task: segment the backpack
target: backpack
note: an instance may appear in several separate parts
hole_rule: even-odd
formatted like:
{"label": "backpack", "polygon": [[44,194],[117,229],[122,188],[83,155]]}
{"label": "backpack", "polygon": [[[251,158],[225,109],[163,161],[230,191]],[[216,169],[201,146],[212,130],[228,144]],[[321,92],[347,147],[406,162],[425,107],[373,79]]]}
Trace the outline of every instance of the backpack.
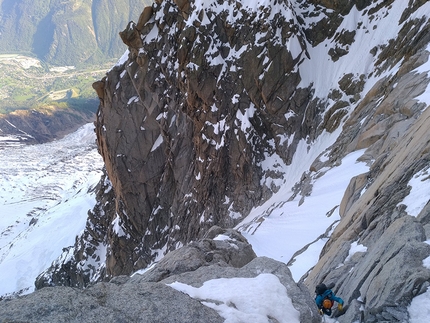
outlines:
{"label": "backpack", "polygon": [[316,286],[315,293],[318,295],[322,295],[327,289],[326,285],[324,284],[320,284]]}

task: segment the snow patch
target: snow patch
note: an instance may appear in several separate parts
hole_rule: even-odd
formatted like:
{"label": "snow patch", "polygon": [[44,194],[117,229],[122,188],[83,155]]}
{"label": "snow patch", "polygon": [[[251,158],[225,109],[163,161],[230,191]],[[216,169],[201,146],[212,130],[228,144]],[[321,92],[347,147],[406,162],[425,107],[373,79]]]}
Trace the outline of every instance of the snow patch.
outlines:
{"label": "snow patch", "polygon": [[249,322],[258,323],[269,323],[275,321],[281,323],[300,323],[300,313],[293,307],[291,299],[288,295],[285,286],[281,284],[277,276],[270,274],[261,274],[254,278],[223,278],[206,281],[203,286],[198,288],[178,282],[167,285],[177,290],[187,294],[191,297],[198,300],[203,304],[215,310],[225,319],[225,323]]}
{"label": "snow patch", "polygon": [[412,177],[409,182],[407,186],[411,186],[411,190],[409,194],[405,197],[403,201],[398,204],[398,206],[402,204],[406,205],[406,212],[410,215],[416,217],[421,211],[430,201],[428,191],[430,176],[428,169],[424,169],[419,172]]}
{"label": "snow patch", "polygon": [[116,214],[116,216],[114,220],[112,222],[112,226],[113,232],[115,232],[118,237],[123,237],[123,236],[127,237],[127,235],[121,225],[121,220],[118,214]]}
{"label": "snow patch", "polygon": [[353,255],[359,252],[367,252],[367,247],[363,246],[365,245],[358,244],[358,242],[356,241],[351,244],[351,245],[348,256],[346,257],[345,262],[349,261]]}
{"label": "snow patch", "polygon": [[428,323],[430,315],[430,286],[426,292],[413,298],[411,303],[408,308],[409,318],[409,323]]}
{"label": "snow patch", "polygon": [[155,151],[163,142],[163,138],[161,134],[160,134],[154,143],[151,149],[151,152]]}
{"label": "snow patch", "polygon": [[138,96],[134,96],[132,97],[128,100],[127,105],[129,105],[134,102],[138,102],[139,101],[139,97]]}

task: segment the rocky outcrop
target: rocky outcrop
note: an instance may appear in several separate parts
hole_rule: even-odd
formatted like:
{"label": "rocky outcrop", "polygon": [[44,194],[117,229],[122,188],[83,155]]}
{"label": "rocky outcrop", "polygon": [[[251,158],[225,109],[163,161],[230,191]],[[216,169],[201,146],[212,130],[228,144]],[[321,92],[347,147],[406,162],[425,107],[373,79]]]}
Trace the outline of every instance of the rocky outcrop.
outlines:
{"label": "rocky outcrop", "polygon": [[204,239],[197,242],[193,242],[181,248],[169,253],[158,262],[156,267],[147,273],[146,278],[150,281],[159,281],[172,275],[181,274],[185,272],[193,272],[199,268],[215,264],[218,266],[240,268],[247,264],[256,257],[255,253],[244,237],[236,231],[231,229],[225,230],[217,226],[209,230]]}
{"label": "rocky outcrop", "polygon": [[[364,159],[374,160],[368,174],[352,179],[341,205],[342,218],[323,250],[320,261],[306,278],[306,284],[311,288],[321,281],[336,282],[339,293],[343,295],[349,304],[358,304],[343,317],[339,318],[339,322],[350,322],[361,318],[366,322],[378,322],[386,320],[393,322],[403,322],[408,320],[407,308],[413,297],[425,291],[429,285],[430,270],[424,267],[422,261],[430,255],[430,246],[424,242],[430,238],[428,230],[429,225],[428,208],[424,208],[419,215],[409,214],[402,202],[411,190],[409,183],[414,177],[428,173],[430,136],[427,129],[430,124],[430,110],[426,109],[423,113],[414,113],[412,118],[400,111],[410,111],[410,107],[420,110],[421,105],[404,94],[403,87],[385,94],[386,101],[400,94],[401,99],[394,104],[385,105],[384,99],[379,105],[379,109],[390,107],[390,112],[380,119],[376,125],[371,122],[360,129],[363,135],[356,136],[357,140],[352,144],[367,147]],[[409,86],[420,91],[429,81],[424,82],[417,76],[411,79],[406,73],[399,81],[403,78],[409,79]],[[367,252],[348,257],[352,242],[361,244],[367,248]],[[366,107],[373,106],[374,102]]]}
{"label": "rocky outcrop", "polygon": [[0,135],[15,136],[24,142],[29,144],[44,143],[61,138],[67,134],[76,130],[84,124],[89,123],[94,121],[94,110],[80,111],[69,108],[60,109],[53,107],[46,107],[39,110],[18,110],[6,115],[0,115]]}
{"label": "rocky outcrop", "polygon": [[[149,264],[158,256],[202,237],[213,224],[225,227],[233,227],[255,206],[264,202],[283,182],[283,166],[290,163],[299,141],[305,138],[314,139],[323,128],[318,128],[322,118],[318,112],[325,107],[325,103],[317,99],[310,101],[311,88],[296,88],[300,81],[297,65],[306,57],[305,40],[289,3],[279,3],[257,12],[238,3],[229,5],[240,14],[241,19],[233,18],[228,11],[219,11],[215,3],[201,10],[192,3],[166,1],[156,2],[151,9],[145,9],[137,25],[131,22],[120,36],[129,49],[103,80],[94,84],[101,103],[97,114],[96,129],[99,151],[103,157],[115,197],[115,208],[102,211],[108,222],[104,278],[108,279],[119,274],[128,274]],[[76,264],[87,259],[80,243],[74,250]],[[278,160],[278,170],[269,170],[262,162],[268,157]],[[294,53],[288,50],[289,45],[297,47]],[[89,223],[89,232],[96,223]],[[292,138],[286,140],[285,130]]]}
{"label": "rocky outcrop", "polygon": [[[278,278],[300,316],[300,322],[318,323],[320,319],[309,293],[303,285],[294,283],[287,265],[268,258],[256,258],[252,248],[238,232],[231,230],[223,230],[219,227],[213,229],[208,233],[208,237],[170,253],[151,269],[142,274],[137,274],[132,277],[120,275],[109,282],[98,283],[83,290],[69,287],[48,287],[19,298],[0,301],[0,322],[60,322],[64,321],[85,323],[110,322],[168,322],[201,322],[216,323],[226,321],[213,309],[202,304],[217,302],[212,299],[194,299],[185,294],[170,287],[171,283],[181,283],[200,288],[208,280],[223,278],[253,278],[263,274],[272,274]],[[225,306],[234,307],[234,304],[226,303]],[[278,304],[273,304],[275,309]]]}
{"label": "rocky outcrop", "polygon": [[[365,150],[361,160],[371,164],[369,172],[352,179],[340,206],[340,213],[342,218],[324,248],[318,263],[304,279],[307,286],[311,289],[321,282],[336,282],[336,292],[341,295],[350,307],[346,313],[337,319],[342,323],[357,321],[368,322],[407,322],[409,318],[407,309],[413,297],[425,292],[430,283],[430,270],[423,266],[423,260],[430,255],[430,247],[425,241],[429,240],[429,210],[427,206],[418,214],[410,214],[402,202],[411,190],[410,181],[421,176],[423,181],[428,180],[430,139],[428,128],[430,124],[430,111],[425,104],[415,99],[425,91],[430,81],[427,72],[421,74],[415,69],[428,60],[429,51],[422,49],[405,61],[397,74],[382,79],[370,90],[345,123],[344,130],[334,145],[328,149],[330,160],[325,163],[315,162],[307,177],[318,176],[318,171],[340,160],[348,153],[361,149]],[[350,254],[352,244],[362,245],[368,251]],[[304,197],[309,188],[302,192]]]}
{"label": "rocky outcrop", "polygon": [[213,310],[192,299],[186,295],[163,284],[140,282],[136,281],[132,284],[100,283],[84,291],[68,287],[57,287],[45,288],[29,296],[14,300],[4,300],[0,310],[1,322],[44,322],[48,323],[67,322],[99,323],[106,322],[142,322],[146,323],[159,322],[173,323],[183,320],[190,322],[201,322],[220,323],[224,320]]}

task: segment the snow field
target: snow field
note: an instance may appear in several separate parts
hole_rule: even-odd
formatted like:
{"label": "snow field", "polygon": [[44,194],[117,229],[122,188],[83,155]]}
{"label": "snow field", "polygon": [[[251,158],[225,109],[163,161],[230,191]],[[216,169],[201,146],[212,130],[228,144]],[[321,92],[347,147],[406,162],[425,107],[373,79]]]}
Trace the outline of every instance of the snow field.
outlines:
{"label": "snow field", "polygon": [[0,296],[23,290],[27,293],[33,291],[36,276],[44,270],[60,255],[63,248],[74,244],[75,237],[84,229],[88,212],[95,204],[95,196],[92,190],[100,179],[103,164],[95,145],[95,136],[93,124],[89,124],[60,140],[41,145],[4,147],[0,152],[0,215],[0,272],[2,279],[0,286]]}

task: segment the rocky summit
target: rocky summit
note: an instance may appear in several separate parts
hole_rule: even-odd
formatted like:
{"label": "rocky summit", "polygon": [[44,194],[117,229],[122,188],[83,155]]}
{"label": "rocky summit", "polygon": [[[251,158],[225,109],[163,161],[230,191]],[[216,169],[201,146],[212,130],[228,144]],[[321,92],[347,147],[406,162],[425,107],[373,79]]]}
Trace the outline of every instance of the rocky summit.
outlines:
{"label": "rocky summit", "polygon": [[[181,247],[189,248],[215,225],[226,228],[236,227],[253,209],[260,206],[290,180],[289,169],[303,167],[303,176],[294,183],[292,196],[285,196],[285,201],[299,197],[302,204],[312,194],[313,184],[329,170],[340,165],[350,152],[362,152],[360,160],[368,165],[370,171],[352,178],[338,209],[341,218],[328,237],[317,264],[301,279],[311,291],[320,282],[334,282],[349,308],[338,322],[406,322],[409,318],[406,310],[413,297],[425,292],[430,283],[430,271],[422,263],[430,254],[430,246],[423,242],[430,239],[430,209],[428,204],[415,215],[402,202],[411,192],[411,180],[429,181],[430,142],[428,101],[430,22],[430,2],[421,0],[361,1],[284,0],[248,1],[157,0],[151,6],[144,8],[137,22],[130,22],[119,36],[129,48],[104,78],[93,85],[100,99],[96,123],[98,149],[105,162],[105,175],[99,184],[97,205],[89,214],[85,231],[36,281],[37,288],[58,285],[82,287],[145,268]],[[367,251],[348,255],[352,243],[365,246]],[[231,256],[243,267],[240,254]],[[254,221],[264,221],[263,216]]]}

